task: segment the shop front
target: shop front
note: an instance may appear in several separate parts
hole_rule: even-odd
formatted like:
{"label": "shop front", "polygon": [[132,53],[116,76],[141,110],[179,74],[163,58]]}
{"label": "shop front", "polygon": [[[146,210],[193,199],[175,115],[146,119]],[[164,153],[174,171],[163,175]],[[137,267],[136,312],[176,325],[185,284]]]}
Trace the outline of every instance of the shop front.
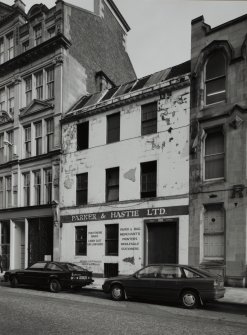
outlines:
{"label": "shop front", "polygon": [[107,277],[122,274],[129,274],[134,272],[144,266],[151,263],[188,263],[188,206],[186,205],[163,207],[140,207],[140,205],[135,208],[107,210],[96,211],[95,207],[84,209],[82,214],[82,209],[61,211],[62,236],[61,245],[61,260],[66,261],[70,261],[84,266],[91,270],[96,275]]}

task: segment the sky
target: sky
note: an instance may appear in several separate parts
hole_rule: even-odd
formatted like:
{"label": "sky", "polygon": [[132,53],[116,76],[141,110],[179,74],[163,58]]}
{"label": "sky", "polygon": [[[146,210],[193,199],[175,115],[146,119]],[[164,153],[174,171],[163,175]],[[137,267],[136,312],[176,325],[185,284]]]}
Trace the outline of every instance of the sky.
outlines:
{"label": "sky", "polygon": [[[190,42],[191,20],[199,16],[203,15],[206,23],[213,27],[247,13],[247,1],[237,1],[233,0],[229,1],[220,1],[208,0],[206,1],[195,0],[114,0],[115,3],[127,22],[131,28],[127,38],[127,49],[138,78],[181,63],[190,59]],[[93,0],[66,0],[66,2],[91,10],[93,9]],[[55,0],[23,0],[26,5],[26,12],[33,4],[41,2],[50,8],[55,5]],[[15,0],[0,0],[9,5],[13,4]]]}

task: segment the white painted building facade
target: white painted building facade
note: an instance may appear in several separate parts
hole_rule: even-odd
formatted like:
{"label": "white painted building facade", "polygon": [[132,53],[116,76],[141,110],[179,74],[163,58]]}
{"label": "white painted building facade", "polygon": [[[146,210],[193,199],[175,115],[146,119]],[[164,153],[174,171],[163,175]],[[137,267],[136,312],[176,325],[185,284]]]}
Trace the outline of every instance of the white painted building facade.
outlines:
{"label": "white painted building facade", "polygon": [[172,77],[175,67],[132,83],[87,97],[76,105],[62,121],[62,155],[60,181],[61,259],[86,266],[96,274],[106,276],[132,273],[146,264],[159,262],[188,263],[188,245],[189,227],[188,204],[189,180],[189,112],[190,101],[189,71],[182,70],[182,74]]}

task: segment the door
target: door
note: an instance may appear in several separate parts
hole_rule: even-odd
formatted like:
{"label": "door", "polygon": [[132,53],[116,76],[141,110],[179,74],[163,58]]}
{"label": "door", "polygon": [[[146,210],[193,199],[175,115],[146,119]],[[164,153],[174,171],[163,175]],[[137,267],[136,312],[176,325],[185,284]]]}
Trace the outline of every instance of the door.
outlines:
{"label": "door", "polygon": [[178,260],[178,246],[177,225],[177,221],[172,221],[170,222],[153,222],[147,223],[148,242],[147,251],[147,260],[148,264],[167,263],[171,263],[176,264]]}
{"label": "door", "polygon": [[162,265],[161,268],[159,276],[156,281],[156,286],[159,298],[165,301],[178,301],[181,286],[179,283],[181,282],[182,274],[182,273],[179,266],[169,265]]}
{"label": "door", "polygon": [[29,224],[29,230],[28,228],[29,236],[28,241],[29,245],[28,262],[29,266],[36,262],[45,260],[45,255],[51,255],[51,260],[53,255],[53,217],[44,217],[42,218],[34,218],[28,220]]}

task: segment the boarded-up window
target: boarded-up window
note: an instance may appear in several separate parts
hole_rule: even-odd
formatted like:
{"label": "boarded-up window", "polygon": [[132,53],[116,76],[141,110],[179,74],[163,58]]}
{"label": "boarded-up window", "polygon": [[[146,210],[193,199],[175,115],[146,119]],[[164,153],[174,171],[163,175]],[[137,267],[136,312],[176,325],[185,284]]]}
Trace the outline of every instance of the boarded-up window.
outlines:
{"label": "boarded-up window", "polygon": [[88,121],[77,125],[77,150],[81,150],[88,149],[89,141],[89,123]]}
{"label": "boarded-up window", "polygon": [[157,181],[157,163],[156,161],[153,161],[149,162],[141,163],[141,198],[143,198],[156,197]]}
{"label": "boarded-up window", "polygon": [[84,173],[82,174],[78,174],[77,177],[77,186],[76,193],[77,191],[76,198],[77,196],[76,202],[77,200],[77,205],[80,205],[87,204],[88,198],[88,173]]}
{"label": "boarded-up window", "polygon": [[157,102],[154,102],[140,106],[142,107],[142,125],[141,134],[143,135],[155,133],[157,132]]}
{"label": "boarded-up window", "polygon": [[205,180],[212,179],[220,178],[224,178],[224,160],[225,162],[224,135],[222,129],[223,128],[214,128],[212,129],[206,130],[205,145],[205,153],[204,157],[205,163]]}
{"label": "boarded-up window", "polygon": [[114,168],[108,169],[106,171],[106,202],[114,201],[118,201],[119,199],[119,167]]}
{"label": "boarded-up window", "polygon": [[113,255],[117,256],[118,254],[118,241],[119,229],[118,224],[110,224],[105,226],[105,255]]}
{"label": "boarded-up window", "polygon": [[223,209],[221,205],[210,205],[205,208],[204,219],[204,258],[219,259],[224,259],[224,213]]}
{"label": "boarded-up window", "polygon": [[206,104],[212,104],[217,102],[224,101],[226,98],[226,61],[225,57],[221,51],[217,51],[210,57],[206,65],[206,80],[205,84],[206,88]]}
{"label": "boarded-up window", "polygon": [[75,228],[76,230],[76,247],[75,254],[78,255],[87,255],[87,226],[80,226]]}
{"label": "boarded-up window", "polygon": [[107,118],[107,143],[111,143],[116,142],[120,140],[120,113],[114,113],[116,114],[108,115]]}

